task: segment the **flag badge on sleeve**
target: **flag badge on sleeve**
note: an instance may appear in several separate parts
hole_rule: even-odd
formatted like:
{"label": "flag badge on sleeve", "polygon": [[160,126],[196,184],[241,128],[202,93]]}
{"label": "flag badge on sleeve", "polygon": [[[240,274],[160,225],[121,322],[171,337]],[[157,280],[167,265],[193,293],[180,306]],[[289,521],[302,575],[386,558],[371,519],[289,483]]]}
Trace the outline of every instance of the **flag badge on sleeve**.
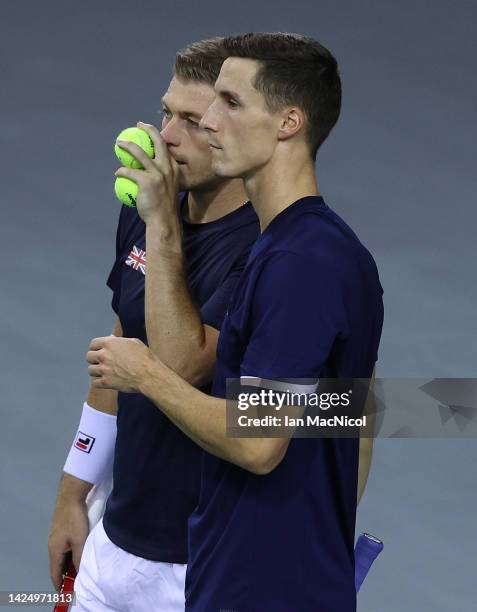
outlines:
{"label": "flag badge on sleeve", "polygon": [[146,272],[146,253],[144,250],[140,249],[134,245],[128,257],[125,262],[125,264],[131,267],[135,270],[139,270],[144,276]]}

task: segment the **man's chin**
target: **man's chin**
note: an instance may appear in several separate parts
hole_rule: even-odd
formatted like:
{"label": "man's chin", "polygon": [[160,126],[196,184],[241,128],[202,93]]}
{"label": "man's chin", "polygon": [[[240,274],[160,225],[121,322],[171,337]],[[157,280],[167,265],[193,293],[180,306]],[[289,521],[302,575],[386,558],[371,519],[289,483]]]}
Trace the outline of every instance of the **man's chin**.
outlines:
{"label": "man's chin", "polygon": [[192,178],[194,177],[179,177],[179,190],[182,191],[208,191],[217,187],[217,185],[221,183],[223,179],[219,176],[215,174],[209,174],[211,175]]}
{"label": "man's chin", "polygon": [[191,179],[190,178],[190,177],[186,175],[188,174],[185,170],[186,166],[183,165],[179,166],[179,191],[181,192],[190,190]]}
{"label": "man's chin", "polygon": [[227,163],[216,161],[212,161],[212,169],[216,176],[225,179],[230,179],[238,177],[233,171],[232,167],[227,167]]}

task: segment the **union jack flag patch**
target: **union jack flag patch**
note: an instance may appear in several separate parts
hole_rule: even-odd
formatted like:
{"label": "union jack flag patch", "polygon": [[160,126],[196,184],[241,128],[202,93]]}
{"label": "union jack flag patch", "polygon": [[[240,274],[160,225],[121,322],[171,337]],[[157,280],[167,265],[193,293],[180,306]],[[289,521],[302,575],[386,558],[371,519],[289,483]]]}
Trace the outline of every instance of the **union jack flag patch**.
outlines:
{"label": "union jack flag patch", "polygon": [[131,267],[135,270],[139,270],[144,276],[146,272],[146,252],[143,250],[135,246],[134,246],[127,258],[125,264]]}

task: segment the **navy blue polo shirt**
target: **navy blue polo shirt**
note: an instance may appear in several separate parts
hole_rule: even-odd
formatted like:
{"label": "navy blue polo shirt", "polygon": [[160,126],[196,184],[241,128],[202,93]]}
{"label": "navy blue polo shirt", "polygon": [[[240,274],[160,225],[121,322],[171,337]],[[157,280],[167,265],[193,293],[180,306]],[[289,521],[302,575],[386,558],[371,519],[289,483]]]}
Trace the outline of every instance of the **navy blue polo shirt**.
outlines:
{"label": "navy blue polo shirt", "polygon": [[[142,558],[171,563],[187,563],[187,520],[197,503],[199,487],[201,449],[178,429],[156,406],[141,394],[118,394],[117,435],[113,467],[114,487],[108,500],[103,522],[108,537],[119,547]],[[192,297],[200,308],[201,317],[204,324],[220,329],[231,293],[244,267],[253,244],[259,234],[258,220],[251,204],[246,204],[217,220],[207,223],[193,224],[182,218],[184,247],[189,287]],[[116,259],[107,282],[113,293],[112,305],[120,320],[124,337],[136,337],[147,343],[144,310],[144,287],[146,268],[145,225],[134,208],[123,206],[120,213],[116,244]],[[210,392],[210,385],[203,390]]]}
{"label": "navy blue polo shirt", "polygon": [[[292,439],[282,462],[269,475],[256,475],[204,452],[201,492],[199,503],[189,522],[189,562],[186,586],[186,609],[191,612],[351,612],[357,610],[354,580],[354,538],[357,491],[359,441],[349,439]],[[370,377],[376,360],[383,320],[382,289],[374,259],[347,224],[318,197],[309,196],[295,202],[274,218],[254,245],[247,265],[235,289],[219,338],[213,395],[224,398],[226,379],[252,376],[269,379],[336,377]]]}

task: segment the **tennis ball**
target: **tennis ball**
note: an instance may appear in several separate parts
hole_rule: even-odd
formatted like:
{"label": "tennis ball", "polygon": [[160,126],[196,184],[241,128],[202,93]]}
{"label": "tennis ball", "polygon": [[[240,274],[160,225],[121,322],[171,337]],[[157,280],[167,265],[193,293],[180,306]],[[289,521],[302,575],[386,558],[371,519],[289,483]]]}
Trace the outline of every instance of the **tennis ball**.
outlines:
{"label": "tennis ball", "polygon": [[[144,130],[134,127],[124,129],[118,136],[117,140],[131,141],[141,147],[151,159],[154,157],[154,145],[148,133]],[[138,169],[143,169],[143,165],[133,156],[127,151],[115,144],[114,149],[116,155],[122,164],[127,167]]]}
{"label": "tennis ball", "polygon": [[114,189],[116,195],[120,202],[125,205],[131,207],[136,207],[136,201],[138,193],[138,185],[133,181],[127,178],[123,177],[117,177],[115,182]]}

